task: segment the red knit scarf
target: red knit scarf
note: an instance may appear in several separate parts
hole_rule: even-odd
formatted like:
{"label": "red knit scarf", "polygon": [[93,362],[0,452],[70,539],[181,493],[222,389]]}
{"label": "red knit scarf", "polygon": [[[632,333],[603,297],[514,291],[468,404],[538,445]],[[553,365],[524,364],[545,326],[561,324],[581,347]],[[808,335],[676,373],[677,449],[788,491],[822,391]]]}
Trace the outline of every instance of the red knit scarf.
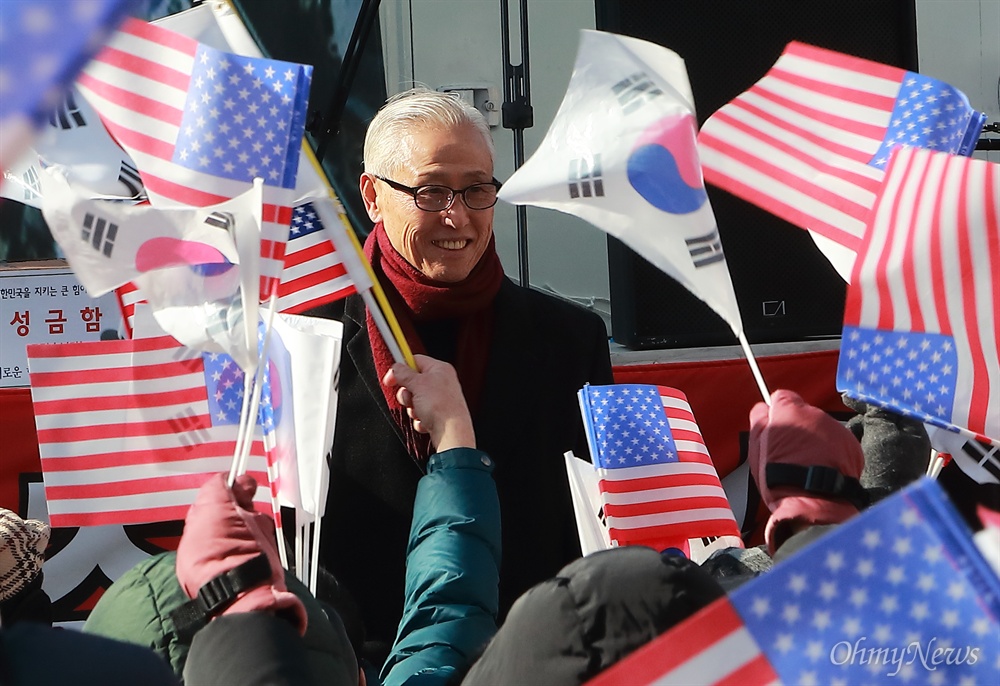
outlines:
{"label": "red knit scarf", "polygon": [[[453,319],[457,320],[456,358],[448,361],[454,366],[470,411],[474,413],[482,391],[493,328],[493,301],[502,283],[504,272],[492,237],[485,253],[466,279],[455,284],[432,280],[407,262],[392,246],[380,221],[366,240],[365,251],[382,286],[409,346],[414,353],[426,354],[426,350],[415,329],[414,323]],[[382,385],[383,393],[391,413],[404,436],[409,454],[423,462],[431,453],[429,437],[414,430],[405,409],[398,403],[394,391]],[[377,375],[380,381],[394,361],[388,348],[369,313],[366,320]]]}

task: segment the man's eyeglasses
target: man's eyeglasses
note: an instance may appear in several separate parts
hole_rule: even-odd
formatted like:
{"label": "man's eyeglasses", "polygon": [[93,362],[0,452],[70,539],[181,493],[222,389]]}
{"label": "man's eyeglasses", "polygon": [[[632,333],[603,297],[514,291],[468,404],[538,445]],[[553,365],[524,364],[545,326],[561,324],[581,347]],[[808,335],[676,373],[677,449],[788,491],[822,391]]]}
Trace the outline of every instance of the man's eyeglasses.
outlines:
{"label": "man's eyeglasses", "polygon": [[457,196],[461,195],[466,206],[472,210],[484,210],[494,206],[498,200],[497,195],[502,184],[494,178],[489,182],[476,183],[463,189],[454,189],[441,185],[427,185],[411,187],[374,174],[372,175],[396,190],[410,194],[413,198],[417,208],[429,212],[437,212],[449,209]]}

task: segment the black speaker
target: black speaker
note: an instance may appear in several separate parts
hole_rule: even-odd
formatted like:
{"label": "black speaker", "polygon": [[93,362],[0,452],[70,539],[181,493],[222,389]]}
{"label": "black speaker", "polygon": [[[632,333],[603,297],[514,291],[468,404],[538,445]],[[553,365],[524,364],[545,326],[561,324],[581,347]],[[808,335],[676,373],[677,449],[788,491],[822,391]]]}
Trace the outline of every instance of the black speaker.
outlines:
{"label": "black speaker", "polygon": [[[597,28],[654,42],[674,50],[685,59],[700,125],[709,115],[750,87],[768,71],[790,40],[800,41],[915,71],[917,64],[915,0],[595,0]],[[715,213],[747,337],[751,343],[799,341],[840,335],[846,286],[806,232],[722,190],[708,186],[708,195]],[[736,342],[729,326],[710,308],[619,241],[609,237],[608,246],[613,340],[632,349],[699,346],[732,345]]]}

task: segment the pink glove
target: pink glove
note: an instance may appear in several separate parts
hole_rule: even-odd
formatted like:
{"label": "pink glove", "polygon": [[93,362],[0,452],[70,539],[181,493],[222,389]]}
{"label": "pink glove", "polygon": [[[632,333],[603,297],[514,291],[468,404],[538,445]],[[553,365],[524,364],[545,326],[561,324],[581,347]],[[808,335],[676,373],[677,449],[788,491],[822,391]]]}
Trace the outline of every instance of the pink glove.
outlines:
{"label": "pink glove", "polygon": [[755,405],[750,414],[749,462],[751,472],[763,499],[772,513],[765,530],[765,538],[771,555],[799,526],[839,523],[858,513],[857,506],[839,496],[817,494],[795,486],[768,487],[765,476],[768,465],[782,464],[806,467],[830,467],[846,477],[858,480],[865,464],[860,445],[851,432],[823,411],[806,403],[798,394],[787,390],[777,390],[772,395],[770,408],[762,402]]}
{"label": "pink glove", "polygon": [[226,474],[215,474],[200,488],[197,498],[187,515],[183,534],[177,551],[176,566],[177,577],[186,594],[193,599],[205,583],[264,553],[267,557],[271,570],[270,582],[256,587],[239,595],[221,614],[229,614],[254,611],[285,611],[293,620],[300,634],[304,635],[307,623],[305,606],[298,597],[287,590],[277,550],[273,521],[266,515],[252,511],[252,500],[257,488],[257,482],[248,475],[238,476],[231,491],[226,484]]}

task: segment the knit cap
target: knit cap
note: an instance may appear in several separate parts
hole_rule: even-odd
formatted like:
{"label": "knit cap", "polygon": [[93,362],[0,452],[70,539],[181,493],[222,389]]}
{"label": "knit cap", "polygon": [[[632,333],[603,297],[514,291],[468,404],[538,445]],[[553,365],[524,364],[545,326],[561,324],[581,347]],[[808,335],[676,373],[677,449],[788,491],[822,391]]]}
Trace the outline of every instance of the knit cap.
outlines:
{"label": "knit cap", "polygon": [[44,560],[44,554],[49,538],[49,526],[41,521],[29,519],[25,520],[12,511],[0,507],[0,603],[10,600],[31,583],[41,571]]}

